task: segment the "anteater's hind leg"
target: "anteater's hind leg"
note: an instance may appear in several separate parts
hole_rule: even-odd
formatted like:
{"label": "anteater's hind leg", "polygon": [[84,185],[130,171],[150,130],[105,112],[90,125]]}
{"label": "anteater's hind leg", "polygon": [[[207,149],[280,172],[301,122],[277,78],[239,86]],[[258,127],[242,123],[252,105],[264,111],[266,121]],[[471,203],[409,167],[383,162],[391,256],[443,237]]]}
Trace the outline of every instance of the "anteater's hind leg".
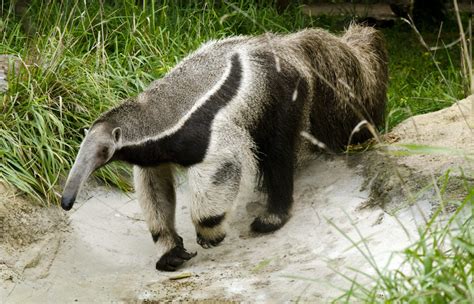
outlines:
{"label": "anteater's hind leg", "polygon": [[217,245],[226,237],[225,226],[225,221],[229,211],[237,196],[241,177],[241,166],[237,159],[231,158],[196,165],[189,169],[188,174],[192,198],[191,216],[196,230],[197,238],[197,243],[204,248],[209,248]]}
{"label": "anteater's hind leg", "polygon": [[266,233],[276,230],[283,226],[290,217],[290,211],[293,201],[293,187],[294,165],[294,160],[292,155],[287,153],[278,154],[278,151],[273,150],[265,158],[261,160],[261,167],[263,178],[262,184],[263,190],[266,195],[266,211],[255,219],[251,225],[251,229],[256,232]]}
{"label": "anteater's hind leg", "polygon": [[148,168],[134,167],[134,172],[135,188],[138,195],[138,199],[142,209],[153,240],[157,245],[159,259],[156,265],[157,270],[173,271],[187,260],[196,255],[195,253],[188,253],[183,246],[183,239],[176,233],[175,226],[175,207],[176,203],[172,169],[170,165],[162,165],[158,167]]}
{"label": "anteater's hind leg", "polygon": [[261,115],[256,125],[253,126],[250,132],[256,146],[256,157],[261,177],[261,185],[267,197],[266,212],[257,217],[251,225],[252,230],[258,232],[270,232],[278,229],[284,225],[290,216],[290,211],[293,201],[293,187],[295,160],[300,136],[304,121],[305,102],[309,102],[308,93],[308,83],[294,67],[282,64],[278,71],[274,56],[269,52],[261,59],[266,63],[268,92]]}

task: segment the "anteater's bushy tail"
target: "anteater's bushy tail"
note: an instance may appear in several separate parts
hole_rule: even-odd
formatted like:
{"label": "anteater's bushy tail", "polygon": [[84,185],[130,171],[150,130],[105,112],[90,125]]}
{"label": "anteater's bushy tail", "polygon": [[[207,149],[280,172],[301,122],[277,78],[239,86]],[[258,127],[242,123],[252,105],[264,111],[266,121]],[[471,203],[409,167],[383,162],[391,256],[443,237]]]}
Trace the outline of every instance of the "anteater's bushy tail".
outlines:
{"label": "anteater's bushy tail", "polygon": [[[363,26],[352,23],[341,38],[352,50],[361,63],[361,66],[364,70],[363,76],[365,76],[366,80],[375,86],[381,85],[386,86],[388,81],[388,57],[384,41],[380,33],[372,27]],[[374,92],[382,92],[386,91],[386,88],[382,89],[373,88]]]}
{"label": "anteater's bushy tail", "polygon": [[367,129],[363,129],[351,136],[355,128],[360,122],[365,120],[374,126],[383,126],[384,120],[388,75],[388,58],[383,39],[379,32],[373,28],[352,24],[342,36],[338,37],[320,29],[308,29],[293,36],[292,43],[298,45],[295,49],[306,61],[305,66],[311,67],[311,79],[313,99],[312,112],[310,116],[311,132],[317,139],[323,142],[332,150],[342,150],[349,143],[362,142],[373,136]]}

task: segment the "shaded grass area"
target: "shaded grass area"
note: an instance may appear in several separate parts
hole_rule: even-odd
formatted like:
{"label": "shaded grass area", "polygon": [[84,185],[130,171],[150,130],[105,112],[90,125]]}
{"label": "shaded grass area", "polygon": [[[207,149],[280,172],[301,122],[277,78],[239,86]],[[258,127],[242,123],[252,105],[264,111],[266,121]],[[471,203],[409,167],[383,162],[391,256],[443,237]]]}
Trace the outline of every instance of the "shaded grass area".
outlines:
{"label": "shaded grass area", "polygon": [[[460,65],[460,51],[458,46],[448,49],[438,50],[431,53],[422,47],[418,39],[405,23],[401,23],[393,28],[384,30],[385,36],[390,57],[390,85],[388,93],[389,102],[388,109],[388,123],[389,129],[410,116],[430,112],[441,109],[464,97],[463,84]],[[438,29],[426,30],[421,33],[430,46],[442,46],[456,40],[460,33],[453,22],[449,22],[441,30],[441,34],[438,38]],[[441,73],[437,70],[436,63],[441,67]]]}
{"label": "shaded grass area", "polygon": [[[82,132],[101,112],[144,89],[152,80],[161,77],[186,55],[207,40],[242,34],[257,34],[269,31],[286,33],[306,27],[321,27],[340,33],[351,19],[304,16],[296,5],[282,14],[278,14],[273,6],[253,5],[251,1],[238,1],[214,6],[211,2],[177,5],[170,1],[143,1],[139,6],[133,1],[53,1],[46,4],[42,1],[34,1],[22,20],[12,13],[13,8],[3,3],[0,25],[2,32],[0,53],[17,54],[27,66],[11,77],[10,88],[1,101],[0,178],[43,203],[54,203],[58,201],[61,183],[72,162],[82,137]],[[436,56],[449,83],[443,82],[431,59],[422,48],[408,26],[401,23],[392,28],[383,30],[389,51],[391,80],[389,92],[388,129],[410,115],[432,111],[446,106],[462,96],[459,62],[459,54],[454,50],[437,52]],[[113,165],[102,170],[97,174],[105,181],[126,190],[131,186],[123,176],[126,171],[122,165]],[[442,41],[453,41],[457,35],[456,28],[448,24],[442,32]],[[434,44],[438,37],[429,31],[427,40]]]}

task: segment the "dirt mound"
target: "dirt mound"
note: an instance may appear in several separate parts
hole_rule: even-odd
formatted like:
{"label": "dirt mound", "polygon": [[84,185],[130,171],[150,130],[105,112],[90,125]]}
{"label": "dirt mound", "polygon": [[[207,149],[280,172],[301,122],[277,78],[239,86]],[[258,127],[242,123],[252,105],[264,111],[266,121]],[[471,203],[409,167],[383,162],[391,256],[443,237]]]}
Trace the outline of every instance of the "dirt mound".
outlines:
{"label": "dirt mound", "polygon": [[56,247],[59,246],[58,240],[67,227],[66,218],[63,213],[57,208],[47,208],[35,205],[0,182],[0,281],[2,286],[7,286],[27,277],[37,278],[46,275],[48,266],[52,261],[53,257],[51,254],[54,250],[54,240],[56,240]]}
{"label": "dirt mound", "polygon": [[6,187],[0,184],[0,217],[2,220],[2,245],[10,247],[17,250],[36,242],[40,240],[46,235],[50,233],[55,233],[63,230],[66,226],[64,213],[57,208],[46,208],[38,206],[21,196],[15,195],[14,191],[8,191]]}
{"label": "dirt mound", "polygon": [[413,154],[402,157],[398,159],[399,163],[407,166],[422,174],[431,174],[440,175],[449,170],[454,174],[459,175],[463,172],[467,177],[474,178],[474,117],[471,116],[471,109],[474,105],[474,95],[456,103],[450,107],[436,112],[415,116],[408,119],[396,127],[391,133],[395,137],[399,138],[397,144],[403,145],[414,144],[419,146],[411,149],[395,146],[395,149],[404,150]]}
{"label": "dirt mound", "polygon": [[450,107],[439,111],[412,117],[401,123],[385,136],[388,143],[380,145],[373,150],[360,156],[363,163],[368,164],[361,170],[366,179],[364,186],[370,189],[370,199],[361,207],[381,207],[387,212],[392,214],[418,201],[428,201],[433,210],[438,207],[441,199],[446,203],[446,211],[452,211],[456,207],[449,202],[463,199],[467,194],[468,188],[474,183],[474,128],[470,124],[472,120],[471,113],[471,107],[474,95],[456,103]]}

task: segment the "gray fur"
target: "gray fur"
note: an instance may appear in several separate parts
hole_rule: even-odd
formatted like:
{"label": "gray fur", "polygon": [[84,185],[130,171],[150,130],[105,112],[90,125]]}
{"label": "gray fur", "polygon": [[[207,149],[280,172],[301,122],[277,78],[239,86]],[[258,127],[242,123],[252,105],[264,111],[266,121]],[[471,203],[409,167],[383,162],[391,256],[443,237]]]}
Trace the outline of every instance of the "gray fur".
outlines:
{"label": "gray fur", "polygon": [[[268,193],[268,210],[252,224],[256,231],[272,231],[282,226],[288,218],[292,200],[292,176],[283,176],[281,186],[276,172],[262,172],[266,167],[265,159],[286,164],[289,172],[317,149],[299,134],[303,132],[310,134],[332,151],[344,149],[354,128],[360,121],[365,120],[377,126],[383,123],[388,79],[386,52],[379,34],[372,28],[351,26],[341,38],[322,30],[310,29],[287,35],[268,34],[255,37],[242,36],[209,42],[187,57],[163,78],[155,81],[144,92],[103,114],[93,124],[82,145],[65,187],[62,204],[65,209],[70,209],[83,182],[97,168],[113,160],[123,160],[134,164],[135,187],[150,230],[158,247],[159,260],[156,267],[161,270],[173,270],[194,255],[186,252],[174,226],[175,197],[173,179],[178,167],[186,166],[191,193],[191,213],[200,245],[206,248],[217,245],[225,237],[226,215],[244,189],[255,188],[260,176],[264,178]],[[271,197],[279,199],[274,189],[288,191],[289,199],[272,202]],[[352,137],[357,141],[363,141],[372,135],[363,129]],[[107,157],[99,157],[100,152],[107,146]],[[195,153],[202,153],[202,158],[188,158]],[[282,125],[272,125],[272,119],[282,121]],[[259,136],[259,132],[266,132],[272,136]]]}

